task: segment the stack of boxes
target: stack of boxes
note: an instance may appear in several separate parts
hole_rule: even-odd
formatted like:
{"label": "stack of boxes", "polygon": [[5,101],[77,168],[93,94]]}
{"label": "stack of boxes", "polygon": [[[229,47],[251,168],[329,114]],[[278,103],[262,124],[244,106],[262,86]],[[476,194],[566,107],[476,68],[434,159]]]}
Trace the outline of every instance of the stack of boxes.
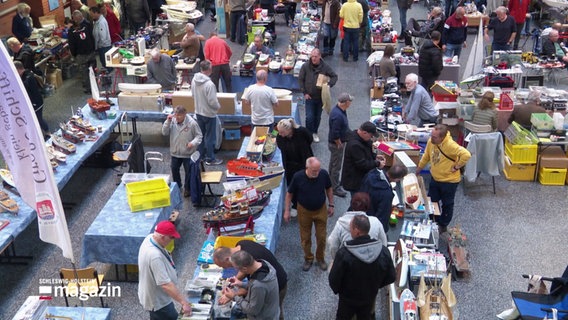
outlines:
{"label": "stack of boxes", "polygon": [[[566,182],[566,175],[568,167],[568,159],[560,146],[544,146],[541,151],[538,172],[538,179],[541,184],[546,185],[554,185],[563,186]],[[544,139],[549,138],[554,129],[554,120],[546,113],[535,113],[531,115],[532,132],[539,138]]]}
{"label": "stack of boxes", "polygon": [[506,139],[505,142],[505,153],[506,153],[504,170],[505,176],[508,180],[517,181],[534,181],[536,169],[538,145],[537,147],[538,140],[532,133],[521,126],[514,121],[505,132]]}

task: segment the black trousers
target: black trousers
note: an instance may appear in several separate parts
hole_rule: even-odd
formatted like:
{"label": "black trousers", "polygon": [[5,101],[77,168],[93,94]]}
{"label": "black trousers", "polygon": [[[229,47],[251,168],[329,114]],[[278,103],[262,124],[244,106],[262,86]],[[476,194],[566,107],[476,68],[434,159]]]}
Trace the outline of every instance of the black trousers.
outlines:
{"label": "black trousers", "polygon": [[350,303],[346,301],[340,297],[339,299],[338,308],[336,315],[336,320],[350,320],[356,315],[356,320],[371,320],[372,316],[374,303],[370,302],[369,304],[360,305],[360,304],[355,305]]}

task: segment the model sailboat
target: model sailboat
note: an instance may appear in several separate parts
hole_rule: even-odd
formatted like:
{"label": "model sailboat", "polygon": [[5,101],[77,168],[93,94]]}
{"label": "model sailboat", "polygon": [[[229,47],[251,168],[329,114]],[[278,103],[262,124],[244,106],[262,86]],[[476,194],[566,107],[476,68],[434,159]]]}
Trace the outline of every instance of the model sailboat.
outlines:
{"label": "model sailboat", "polygon": [[467,84],[471,84],[476,82],[484,78],[484,75],[480,72],[482,72],[484,56],[484,44],[483,29],[484,31],[483,19],[480,19],[480,23],[477,36],[473,44],[471,53],[468,57],[466,65],[464,70],[462,83]]}

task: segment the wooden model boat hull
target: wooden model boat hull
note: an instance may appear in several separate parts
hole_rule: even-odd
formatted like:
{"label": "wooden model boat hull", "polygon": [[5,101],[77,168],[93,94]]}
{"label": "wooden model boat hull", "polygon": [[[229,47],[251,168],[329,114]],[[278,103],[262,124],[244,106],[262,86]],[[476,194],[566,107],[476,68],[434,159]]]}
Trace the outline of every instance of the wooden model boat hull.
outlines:
{"label": "wooden model boat hull", "polygon": [[394,262],[397,274],[395,284],[399,287],[405,287],[407,282],[408,274],[408,261],[409,259],[407,250],[403,239],[399,239],[396,243],[393,254],[393,262]]}
{"label": "wooden model boat hull", "polygon": [[223,225],[228,225],[242,223],[246,223],[251,216],[256,219],[260,216],[264,207],[260,206],[250,206],[249,209],[249,213],[236,216],[237,217],[226,218],[225,214],[227,210],[223,207],[219,207],[212,210],[204,214],[202,218],[203,223],[210,226]]}
{"label": "wooden model boat hull", "polygon": [[425,297],[426,304],[420,308],[420,318],[430,320],[453,320],[453,314],[451,309],[448,305],[447,300],[444,295],[440,289],[432,288],[426,292]]}

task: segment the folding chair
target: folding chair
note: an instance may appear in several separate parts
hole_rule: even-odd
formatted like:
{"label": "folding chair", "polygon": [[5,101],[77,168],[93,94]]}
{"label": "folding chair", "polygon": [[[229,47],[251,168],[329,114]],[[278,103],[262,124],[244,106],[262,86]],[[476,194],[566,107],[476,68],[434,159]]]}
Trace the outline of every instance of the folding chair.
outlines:
{"label": "folding chair", "polygon": [[216,206],[216,199],[222,195],[214,193],[211,186],[213,185],[217,185],[221,184],[223,177],[223,171],[206,171],[205,168],[204,162],[202,159],[200,162],[200,167],[201,185],[202,183],[201,192],[201,201],[203,204],[203,199],[213,198],[211,205],[207,200],[205,205],[212,207]]}
{"label": "folding chair", "polygon": [[88,297],[99,296],[101,303],[101,307],[105,308],[105,306],[101,292],[101,285],[104,278],[104,274],[99,274],[94,267],[88,267],[90,268],[76,269],[72,269],[60,268],[60,278],[65,281],[66,286],[64,288],[64,295],[66,306],[69,307],[68,296],[80,298],[87,294]]}

